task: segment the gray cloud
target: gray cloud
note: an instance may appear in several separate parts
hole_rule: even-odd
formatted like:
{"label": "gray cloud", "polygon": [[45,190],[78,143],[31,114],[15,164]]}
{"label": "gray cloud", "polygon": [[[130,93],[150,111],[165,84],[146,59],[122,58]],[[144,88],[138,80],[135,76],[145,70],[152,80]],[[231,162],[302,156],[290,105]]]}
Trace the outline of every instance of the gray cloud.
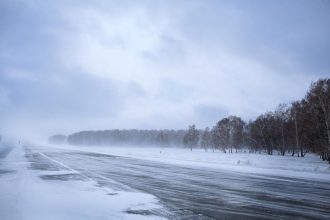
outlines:
{"label": "gray cloud", "polygon": [[129,128],[183,128],[192,123],[202,126],[212,126],[219,118],[229,114],[237,114],[248,120],[267,110],[274,108],[280,102],[288,102],[302,97],[312,80],[329,75],[330,40],[330,4],[326,1],[278,1],[274,2],[256,1],[156,1],[85,1],[3,0],[0,4],[0,105],[1,130],[20,133],[35,132],[46,134],[84,129]]}
{"label": "gray cloud", "polygon": [[227,107],[220,106],[216,106],[208,104],[199,104],[194,107],[194,111],[196,116],[196,121],[200,123],[197,125],[203,128],[208,126],[211,127],[210,125],[214,125],[217,122],[222,118],[229,116],[229,111],[225,108]]}

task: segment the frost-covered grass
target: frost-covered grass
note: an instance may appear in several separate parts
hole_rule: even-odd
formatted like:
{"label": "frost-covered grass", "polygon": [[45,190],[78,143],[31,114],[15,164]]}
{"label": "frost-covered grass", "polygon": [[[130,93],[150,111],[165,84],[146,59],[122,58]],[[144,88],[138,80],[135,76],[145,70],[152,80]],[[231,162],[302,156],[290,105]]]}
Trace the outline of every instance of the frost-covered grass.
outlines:
{"label": "frost-covered grass", "polygon": [[272,155],[253,153],[246,153],[242,152],[238,153],[225,153],[218,151],[213,152],[210,150],[206,152],[202,149],[194,149],[191,152],[189,149],[179,148],[142,147],[103,147],[95,146],[91,147],[81,146],[53,146],[57,148],[61,148],[84,151],[101,153],[135,158],[140,159],[150,160],[178,165],[185,166],[195,166],[239,172],[261,174],[310,179],[317,179],[330,180],[330,167],[328,163],[323,161],[315,154],[307,154],[304,158],[293,157],[289,155],[282,156],[278,155]]}
{"label": "frost-covered grass", "polygon": [[133,192],[115,191],[109,188],[104,188],[97,186],[95,182],[89,179],[79,180],[43,180],[39,175],[53,175],[74,174],[79,173],[73,170],[45,171],[28,169],[30,164],[24,156],[24,150],[20,147],[16,147],[10,152],[6,158],[0,159],[0,219],[7,220],[14,220],[18,219],[27,220],[52,220],[93,219],[161,219],[153,216],[130,214],[124,211],[133,210],[148,210],[161,208],[156,198],[152,195],[138,192]]}

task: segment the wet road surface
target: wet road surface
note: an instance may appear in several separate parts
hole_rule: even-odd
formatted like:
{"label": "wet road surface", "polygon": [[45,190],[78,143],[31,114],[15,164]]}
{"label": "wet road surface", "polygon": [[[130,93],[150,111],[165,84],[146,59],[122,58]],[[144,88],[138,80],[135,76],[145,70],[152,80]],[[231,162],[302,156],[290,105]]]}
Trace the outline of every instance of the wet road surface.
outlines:
{"label": "wet road surface", "polygon": [[39,168],[54,169],[60,164],[68,169],[78,170],[81,175],[94,180],[98,182],[100,186],[130,190],[134,189],[152,194],[158,198],[162,204],[170,213],[166,217],[170,219],[330,219],[330,186],[329,182],[261,175],[232,172],[216,169],[180,166],[144,160],[94,153],[89,153],[76,151],[52,150],[40,152],[33,149],[28,151],[30,160],[35,162],[39,160]]}

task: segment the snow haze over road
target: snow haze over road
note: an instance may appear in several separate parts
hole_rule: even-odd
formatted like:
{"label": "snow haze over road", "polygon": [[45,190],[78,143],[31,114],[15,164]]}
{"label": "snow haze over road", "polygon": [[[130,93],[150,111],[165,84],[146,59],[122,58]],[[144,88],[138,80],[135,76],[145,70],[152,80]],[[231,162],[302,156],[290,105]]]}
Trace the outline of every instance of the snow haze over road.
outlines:
{"label": "snow haze over road", "polygon": [[13,148],[6,157],[0,160],[0,219],[5,220],[72,220],[92,219],[96,220],[103,219],[166,219],[156,215],[164,215],[165,211],[159,203],[158,199],[152,195],[140,192],[111,180],[103,180],[113,187],[105,187],[101,181],[97,181],[88,177],[88,176],[52,159],[41,153],[19,146]]}
{"label": "snow haze over road", "polygon": [[[244,153],[230,154],[207,152],[197,150],[192,152],[187,149],[165,148],[152,148],[142,149],[131,147],[82,147],[20,146],[15,148],[1,161],[0,188],[2,195],[0,202],[2,217],[13,219],[41,219],[49,216],[55,219],[174,219],[293,219],[326,219],[329,214],[328,206],[330,202],[329,167],[312,155],[297,161],[290,157],[272,156],[273,160],[269,160],[268,155],[252,155]],[[302,166],[304,159],[310,166]]]}

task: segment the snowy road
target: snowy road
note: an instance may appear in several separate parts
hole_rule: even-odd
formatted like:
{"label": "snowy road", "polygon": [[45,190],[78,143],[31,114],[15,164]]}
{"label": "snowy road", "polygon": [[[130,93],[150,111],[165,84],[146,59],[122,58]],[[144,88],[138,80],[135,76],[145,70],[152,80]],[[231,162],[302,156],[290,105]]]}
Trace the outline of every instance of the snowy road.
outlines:
{"label": "snowy road", "polygon": [[180,166],[139,159],[107,155],[105,154],[53,149],[32,149],[32,153],[41,157],[33,157],[33,160],[39,160],[39,169],[48,168],[56,164],[77,171],[82,175],[96,181],[102,186],[108,186],[112,188],[133,189],[151,194],[159,198],[162,204],[169,212],[166,217],[170,219],[329,219],[330,213],[330,182],[319,180],[307,180],[296,178],[290,178],[225,171],[218,169]]}

